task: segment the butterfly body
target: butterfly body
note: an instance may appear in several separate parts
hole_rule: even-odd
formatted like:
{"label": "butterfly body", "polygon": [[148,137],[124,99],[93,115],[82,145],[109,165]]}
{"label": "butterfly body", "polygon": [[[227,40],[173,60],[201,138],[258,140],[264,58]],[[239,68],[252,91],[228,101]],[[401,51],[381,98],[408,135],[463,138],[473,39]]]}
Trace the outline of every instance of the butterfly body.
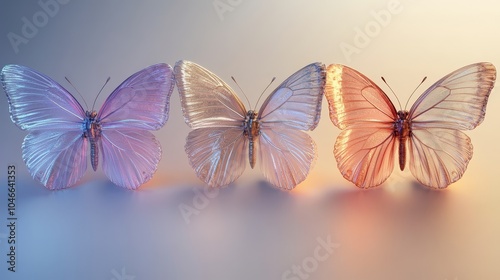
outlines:
{"label": "butterfly body", "polygon": [[86,111],[84,120],[83,125],[83,137],[89,141],[90,147],[91,165],[94,171],[96,171],[98,166],[99,154],[99,147],[98,142],[100,141],[101,133],[101,124],[97,117],[97,111]]}
{"label": "butterfly body", "polygon": [[397,112],[397,118],[394,124],[394,135],[398,138],[399,142],[398,150],[400,171],[403,171],[405,167],[406,161],[406,143],[409,137],[411,137],[411,121],[408,117],[408,111],[403,111],[401,110]]}
{"label": "butterfly body", "polygon": [[249,110],[246,115],[245,120],[243,125],[243,129],[245,137],[247,137],[249,144],[249,162],[252,169],[254,168],[256,161],[256,146],[255,144],[260,134],[260,130],[258,117],[258,113],[253,110]]}

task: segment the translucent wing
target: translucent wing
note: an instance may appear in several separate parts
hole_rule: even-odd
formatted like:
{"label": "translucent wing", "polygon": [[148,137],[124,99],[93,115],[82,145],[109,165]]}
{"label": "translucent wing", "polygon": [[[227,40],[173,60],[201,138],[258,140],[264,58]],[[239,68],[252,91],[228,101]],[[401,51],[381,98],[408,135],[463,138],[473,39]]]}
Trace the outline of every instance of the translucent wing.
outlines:
{"label": "translucent wing", "polygon": [[62,131],[36,130],[31,132],[25,137],[22,148],[23,150],[23,158],[33,178],[40,182],[47,188],[52,190],[65,188],[75,184],[85,173],[87,166],[87,140],[82,137],[81,131]]}
{"label": "translucent wing", "polygon": [[309,135],[301,131],[296,130],[284,127],[275,127],[272,129],[262,131],[256,146],[259,153],[258,160],[265,177],[274,185],[282,189],[291,190],[306,178],[316,158],[316,145]]}
{"label": "translucent wing", "polygon": [[325,95],[329,104],[331,121],[342,130],[335,143],[334,153],[339,169],[345,178],[362,188],[374,187],[384,182],[392,172],[394,164],[394,155],[397,142],[393,134],[393,124],[397,116],[394,106],[388,97],[378,86],[365,76],[354,69],[341,65],[330,65],[327,69],[327,76],[325,88]]}
{"label": "translucent wing", "polygon": [[101,141],[103,165],[103,170],[110,180],[119,186],[131,189],[135,189],[152,177],[157,168],[158,163],[161,157],[161,148],[154,135],[146,130],[156,130],[163,126],[168,117],[169,101],[174,86],[172,68],[166,64],[156,64],[140,71],[125,80],[106,100],[98,115],[101,122]]}
{"label": "translucent wing", "polygon": [[273,91],[264,102],[260,109],[258,118],[261,122],[261,129],[286,126],[293,129],[308,130],[313,130],[317,125],[319,121],[321,112],[321,106],[325,82],[325,66],[320,63],[314,63],[304,67],[292,75]]}
{"label": "translucent wing", "polygon": [[420,127],[425,126],[434,127],[438,126],[446,128],[450,128],[464,130],[469,130],[474,128],[482,122],[485,116],[487,101],[496,78],[496,68],[490,63],[476,63],[461,68],[444,77],[433,85],[421,95],[409,111],[409,118],[414,122],[418,122]]}
{"label": "translucent wing", "polygon": [[395,151],[398,141],[394,136],[392,130],[382,124],[372,123],[371,125],[367,123],[362,126],[354,128],[347,128],[341,132],[336,141],[334,149],[334,153],[338,167],[343,177],[352,182],[357,186],[361,188],[368,188],[380,185],[389,177],[393,170],[394,166],[394,159]]}
{"label": "translucent wing", "polygon": [[256,146],[259,156],[258,160],[265,177],[274,185],[280,188],[290,190],[305,179],[311,168],[316,156],[316,147],[314,141],[305,133],[299,130],[313,130],[318,124],[321,111],[321,104],[325,81],[325,66],[320,63],[314,63],[304,67],[292,75],[273,91],[264,102],[259,112],[258,119],[260,123],[260,136]]}
{"label": "translucent wing", "polygon": [[354,126],[362,126],[367,123],[393,123],[397,117],[397,113],[395,107],[385,93],[371,80],[359,72],[349,67],[336,64],[338,65],[329,65],[327,69],[327,79],[325,87],[325,95],[329,105],[331,120],[338,128],[343,129]]}
{"label": "translucent wing", "polygon": [[249,144],[243,133],[243,123],[247,112],[240,100],[229,86],[208,70],[194,63],[187,61],[178,61],[174,69],[175,75],[185,121],[194,130],[190,132],[187,138],[185,148],[190,163],[199,178],[213,187],[223,186],[232,182],[241,175],[245,167],[245,163],[248,153],[245,152]]}
{"label": "translucent wing", "polygon": [[109,130],[102,134],[101,139],[101,147],[103,162],[103,169],[105,173],[112,182],[119,186],[130,189],[135,189],[150,179],[156,171],[161,155],[161,148],[159,143],[151,132],[145,130],[131,129],[123,129],[119,130]]}
{"label": "translucent wing", "polygon": [[422,184],[434,188],[444,188],[459,179],[465,171],[473,153],[471,141],[461,130],[467,130],[475,128],[484,119],[488,97],[496,79],[496,69],[491,63],[477,63],[460,68],[438,81],[422,94],[412,107],[409,114],[412,125],[412,131],[409,144],[410,154],[410,169],[412,173]]}
{"label": "translucent wing", "polygon": [[86,156],[87,141],[83,136],[82,123],[85,116],[84,110],[75,98],[59,84],[50,78],[27,67],[16,65],[7,65],[2,70],[1,75],[2,85],[8,97],[11,119],[21,129],[31,131],[25,138],[22,146],[23,158],[32,177],[43,184],[47,189],[60,189],[68,187],[76,183],[83,175],[87,167]]}
{"label": "translucent wing", "polygon": [[174,70],[184,116],[186,122],[191,128],[195,129],[203,127],[241,127],[244,119],[247,113],[244,106],[231,88],[217,76],[201,66],[189,61],[178,61]]}
{"label": "translucent wing", "polygon": [[86,113],[78,102],[72,95],[56,82],[50,78],[27,67],[16,65],[7,65],[2,69],[1,76],[2,85],[7,95],[9,103],[9,108],[12,121],[20,128],[24,130],[43,130],[82,131],[81,125]]}
{"label": "translucent wing", "polygon": [[149,130],[156,130],[162,127],[168,119],[169,104],[169,100],[173,90],[174,83],[172,70],[170,66],[162,63],[150,66],[134,74],[128,78],[119,86],[114,90],[106,100],[98,114],[98,119],[101,121],[103,129],[133,128]]}
{"label": "translucent wing", "polygon": [[445,188],[462,177],[473,154],[473,147],[469,137],[459,130],[453,129],[437,128],[427,128],[421,129],[414,126],[409,143],[410,163],[410,170],[420,183],[432,188]]}
{"label": "translucent wing", "polygon": [[214,128],[199,128],[192,131],[188,135],[185,147],[186,152],[189,156],[189,161],[196,173],[198,177],[209,185],[213,187],[225,186],[237,179],[244,171],[248,153],[246,151],[248,144],[248,140],[243,134],[241,128]]}

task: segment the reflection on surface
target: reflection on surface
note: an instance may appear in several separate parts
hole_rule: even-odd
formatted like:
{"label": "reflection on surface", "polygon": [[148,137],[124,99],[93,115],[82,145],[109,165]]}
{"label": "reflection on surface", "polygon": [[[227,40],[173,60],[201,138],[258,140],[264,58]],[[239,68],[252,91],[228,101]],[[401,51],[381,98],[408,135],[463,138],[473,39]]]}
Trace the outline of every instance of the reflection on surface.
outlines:
{"label": "reflection on surface", "polygon": [[[285,273],[287,278],[307,275],[313,279],[444,279],[459,275],[478,275],[492,256],[484,235],[488,230],[483,222],[476,219],[482,210],[474,206],[475,199],[460,192],[427,190],[416,183],[397,186],[395,191],[388,188],[380,188],[364,191],[354,187],[330,186],[327,190],[308,192],[286,192],[278,190],[265,181],[243,185],[239,184],[216,190],[210,190],[198,185],[170,186],[134,191],[123,190],[104,179],[84,183],[77,188],[56,192],[47,191],[42,187],[27,185],[19,186],[19,238],[18,256],[24,268],[15,275],[24,279],[31,277],[48,277],[72,279],[108,279],[112,272],[126,268],[126,273],[141,279],[158,279],[158,275],[186,279],[280,279]],[[315,257],[315,249],[322,244],[320,240],[328,240],[339,245],[323,260]],[[478,258],[484,260],[484,266],[465,266]],[[183,204],[190,214],[188,221],[181,209]]]}

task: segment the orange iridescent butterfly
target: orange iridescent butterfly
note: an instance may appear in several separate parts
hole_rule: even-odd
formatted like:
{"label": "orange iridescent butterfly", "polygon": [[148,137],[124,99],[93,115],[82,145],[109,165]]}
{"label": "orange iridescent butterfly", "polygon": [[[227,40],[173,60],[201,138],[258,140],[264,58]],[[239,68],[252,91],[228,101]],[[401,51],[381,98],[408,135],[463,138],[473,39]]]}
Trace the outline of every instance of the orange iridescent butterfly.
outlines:
{"label": "orange iridescent butterfly", "polygon": [[461,178],[465,171],[473,153],[473,147],[470,138],[462,131],[474,129],[484,120],[488,97],[494,85],[496,74],[495,68],[491,63],[483,62],[465,66],[447,75],[435,83],[419,97],[410,110],[397,110],[386,94],[371,80],[359,72],[346,66],[336,64],[328,66],[325,93],[329,106],[331,121],[342,130],[335,143],[334,152],[338,167],[343,176],[360,188],[368,188],[380,185],[388,178],[394,167],[394,156],[398,153],[400,170],[404,170],[407,156],[411,172],[421,184],[434,189],[442,189]]}

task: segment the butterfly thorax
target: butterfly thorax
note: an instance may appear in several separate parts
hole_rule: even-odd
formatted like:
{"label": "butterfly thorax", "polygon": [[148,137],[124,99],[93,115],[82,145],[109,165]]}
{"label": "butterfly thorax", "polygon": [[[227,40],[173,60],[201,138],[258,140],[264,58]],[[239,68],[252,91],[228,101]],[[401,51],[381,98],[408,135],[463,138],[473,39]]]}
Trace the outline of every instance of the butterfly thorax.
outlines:
{"label": "butterfly thorax", "polygon": [[100,138],[101,134],[101,126],[100,122],[97,118],[97,111],[90,111],[92,112],[86,111],[86,118],[84,119],[83,128],[84,131],[83,136],[89,140],[90,144],[91,164],[94,171],[96,171],[98,164],[99,148],[97,143]]}
{"label": "butterfly thorax", "polygon": [[394,135],[398,138],[399,142],[399,150],[398,148],[400,170],[404,170],[406,161],[406,141],[410,135],[411,131],[411,122],[408,116],[408,111],[403,111],[401,110],[397,112],[397,118],[394,124]]}
{"label": "butterfly thorax", "polygon": [[244,131],[244,135],[248,138],[249,142],[249,159],[251,168],[253,168],[255,164],[256,158],[256,154],[254,150],[254,143],[259,135],[260,135],[260,131],[259,122],[257,118],[258,114],[257,112],[253,110],[249,110],[245,118],[243,125]]}

